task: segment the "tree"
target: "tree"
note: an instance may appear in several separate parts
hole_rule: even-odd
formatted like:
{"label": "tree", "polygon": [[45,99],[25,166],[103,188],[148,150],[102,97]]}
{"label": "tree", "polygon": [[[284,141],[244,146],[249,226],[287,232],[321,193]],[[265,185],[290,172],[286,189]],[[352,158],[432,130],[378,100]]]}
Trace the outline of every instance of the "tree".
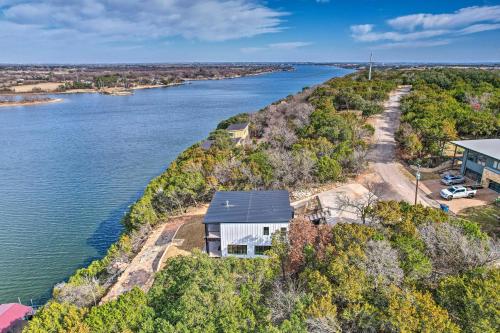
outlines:
{"label": "tree", "polygon": [[380,197],[383,193],[383,183],[365,183],[364,185],[368,191],[359,198],[354,198],[346,194],[339,194],[337,197],[337,208],[341,211],[352,209],[357,215],[361,220],[362,224],[366,224],[368,220],[373,215],[374,208],[379,201]]}
{"label": "tree", "polygon": [[326,156],[322,156],[318,161],[316,165],[317,169],[317,175],[320,181],[324,182],[329,181],[334,181],[338,179],[342,172],[342,168],[338,161],[333,158]]}
{"label": "tree", "polygon": [[90,327],[92,332],[99,333],[106,333],[137,332],[142,326],[151,325],[154,317],[154,310],[147,305],[148,301],[146,294],[138,288],[134,288],[133,290],[118,297],[118,299],[104,304],[99,307],[95,306],[90,310],[85,319],[85,323]]}
{"label": "tree", "polygon": [[387,309],[387,319],[389,326],[389,330],[396,330],[400,332],[441,332],[458,333],[459,329],[450,319],[446,310],[437,305],[429,292],[410,291],[394,291],[389,297]]}
{"label": "tree", "polygon": [[306,321],[308,328],[308,333],[338,333],[342,332],[341,327],[338,321],[335,317],[327,316],[329,317],[310,318]]}
{"label": "tree", "polygon": [[399,267],[398,252],[394,249],[392,249],[390,243],[384,240],[377,241],[371,240],[366,243],[365,252],[366,258],[363,263],[364,269],[368,276],[372,277],[376,288],[380,285],[385,286],[391,284],[400,285],[404,276],[404,271]]}
{"label": "tree", "polygon": [[284,284],[288,279],[290,271],[290,244],[287,232],[277,231],[272,236],[272,242],[271,249],[268,254],[270,259],[273,263],[272,267],[273,266],[278,268],[281,275],[281,279]]}
{"label": "tree", "polygon": [[317,261],[323,259],[327,248],[331,241],[331,227],[327,225],[316,226],[307,219],[303,217],[297,217],[291,221],[288,234],[288,238],[290,243],[289,252],[290,268],[292,272],[296,273],[302,271],[306,264],[306,261],[312,261],[314,257]]}
{"label": "tree", "polygon": [[54,297],[58,302],[74,304],[79,307],[95,306],[102,295],[104,291],[96,277],[87,275],[82,277],[78,283],[66,283],[64,282],[60,283],[54,287]]}
{"label": "tree", "polygon": [[67,303],[60,303],[53,301],[51,301],[38,311],[27,327],[23,332],[32,333],[60,333],[64,332],[73,333],[89,333],[90,331],[87,325],[82,323],[86,310]]}
{"label": "tree", "polygon": [[489,248],[488,243],[484,240],[466,236],[461,228],[447,223],[428,223],[419,227],[419,232],[426,246],[426,250],[432,261],[434,278],[438,278],[447,275],[458,274],[462,273],[470,269],[479,267],[492,260],[492,254]]}
{"label": "tree", "polygon": [[449,276],[440,281],[437,290],[437,298],[440,305],[447,309],[450,314],[458,323],[465,332],[497,332],[500,324],[499,319],[499,314],[500,295],[498,292],[500,285],[500,269],[496,268],[482,268],[480,269],[472,270],[458,276]]}
{"label": "tree", "polygon": [[301,302],[305,295],[303,288],[298,282],[292,280],[284,281],[279,280],[274,282],[273,286],[268,299],[267,304],[270,310],[271,320],[275,325],[280,325],[284,320],[289,320],[296,309],[297,305]]}

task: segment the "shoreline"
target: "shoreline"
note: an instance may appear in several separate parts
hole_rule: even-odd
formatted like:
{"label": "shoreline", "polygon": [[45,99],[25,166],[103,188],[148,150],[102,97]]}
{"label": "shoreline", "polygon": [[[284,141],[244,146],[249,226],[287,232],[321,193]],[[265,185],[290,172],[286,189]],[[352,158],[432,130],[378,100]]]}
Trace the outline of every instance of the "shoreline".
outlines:
{"label": "shoreline", "polygon": [[[256,76],[286,71],[294,71],[295,69],[289,70],[272,70],[242,75],[232,75],[224,77],[187,78],[183,78],[181,82],[169,83],[170,84],[148,85],[138,85],[130,88],[116,87],[105,88],[101,90],[95,88],[81,89],[70,89],[66,91],[56,91],[22,92],[4,92],[0,93],[0,96],[32,95],[52,95],[67,94],[90,93],[102,93],[115,96],[124,96],[130,94],[120,94],[120,92],[130,92],[136,90],[162,88],[166,88],[184,85],[196,81],[211,81],[242,78],[247,77]],[[23,105],[29,105],[27,103]],[[8,105],[12,107],[12,104]]]}
{"label": "shoreline", "polygon": [[27,106],[31,106],[45,104],[58,103],[63,101],[65,99],[59,98],[54,98],[52,99],[35,101],[23,102],[16,101],[14,102],[0,103],[0,107],[10,107]]}
{"label": "shoreline", "polygon": [[[243,78],[249,76],[257,76],[279,72],[296,71],[295,68],[291,70],[276,70],[250,74],[241,76],[242,75],[237,75],[229,77],[194,79],[187,79],[182,82],[165,85],[151,85],[137,86],[130,89],[132,90],[163,88],[187,84],[190,84],[190,81],[208,81]],[[66,278],[63,281],[70,283],[72,278],[76,278],[80,272],[85,270],[94,263],[106,259],[108,254],[106,251],[106,254],[90,263],[80,267],[74,271]],[[51,95],[71,93],[96,93],[100,91],[82,89],[80,90],[76,90],[64,92],[53,93]],[[168,166],[165,170],[151,180],[146,186],[141,197],[134,204],[144,196],[154,179],[162,177],[169,167]],[[108,252],[111,247],[120,243],[120,237],[126,234],[125,228],[120,236],[107,250]],[[133,254],[132,259],[136,257],[144,245],[144,242],[139,248],[138,252]],[[26,94],[32,94],[43,95],[52,93],[45,93],[39,92],[37,93],[23,93]],[[109,286],[104,295],[108,293],[110,288],[116,284],[116,280],[111,286]],[[48,300],[42,302],[44,304],[53,298],[52,292]],[[162,228],[169,223],[162,223],[158,227]],[[188,207],[188,210],[195,208],[193,207]],[[300,91],[295,92],[300,94]],[[283,99],[287,97],[282,97]]]}

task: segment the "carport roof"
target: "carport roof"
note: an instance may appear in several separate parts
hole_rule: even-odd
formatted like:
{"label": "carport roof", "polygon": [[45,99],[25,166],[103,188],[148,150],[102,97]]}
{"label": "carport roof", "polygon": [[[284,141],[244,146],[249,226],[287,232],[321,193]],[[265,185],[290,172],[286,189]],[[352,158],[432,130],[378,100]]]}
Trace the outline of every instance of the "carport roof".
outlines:
{"label": "carport roof", "polygon": [[500,139],[481,139],[479,140],[469,140],[455,141],[451,141],[451,143],[463,148],[471,150],[493,158],[500,161]]}

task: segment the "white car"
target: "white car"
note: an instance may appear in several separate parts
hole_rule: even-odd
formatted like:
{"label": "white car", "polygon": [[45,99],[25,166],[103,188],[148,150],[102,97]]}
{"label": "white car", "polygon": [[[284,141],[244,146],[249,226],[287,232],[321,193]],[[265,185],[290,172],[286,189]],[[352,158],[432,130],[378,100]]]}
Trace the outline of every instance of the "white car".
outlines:
{"label": "white car", "polygon": [[474,197],[477,191],[477,190],[467,188],[463,186],[451,186],[451,187],[444,189],[443,188],[440,192],[441,197],[445,199],[450,200],[458,198],[470,198]]}

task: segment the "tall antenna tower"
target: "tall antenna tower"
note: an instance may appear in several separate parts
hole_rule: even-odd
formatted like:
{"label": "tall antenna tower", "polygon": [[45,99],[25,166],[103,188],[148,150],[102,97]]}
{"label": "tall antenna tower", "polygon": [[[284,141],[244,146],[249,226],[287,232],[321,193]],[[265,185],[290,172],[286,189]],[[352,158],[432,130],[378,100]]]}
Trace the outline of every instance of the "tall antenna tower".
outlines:
{"label": "tall antenna tower", "polygon": [[369,69],[368,80],[371,81],[372,71],[372,51],[370,54]]}

